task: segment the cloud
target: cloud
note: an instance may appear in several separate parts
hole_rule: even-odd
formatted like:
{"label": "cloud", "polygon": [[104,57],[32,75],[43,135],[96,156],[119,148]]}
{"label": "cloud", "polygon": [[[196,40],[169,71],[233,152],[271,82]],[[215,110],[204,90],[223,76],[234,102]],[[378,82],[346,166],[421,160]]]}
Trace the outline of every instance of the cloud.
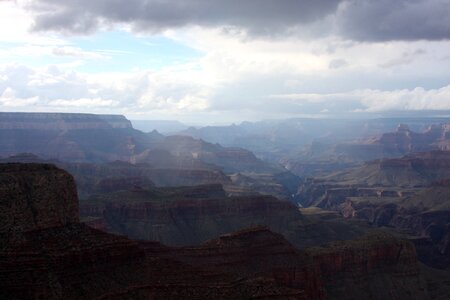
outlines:
{"label": "cloud", "polygon": [[[13,64],[0,69],[0,110],[9,111],[61,111],[101,113],[117,113],[152,118],[177,118],[184,121],[196,122],[229,121],[240,121],[247,119],[277,118],[316,114],[337,114],[353,112],[379,112],[395,110],[450,110],[450,85],[435,89],[416,88],[387,90],[377,89],[358,89],[335,93],[304,93],[282,94],[290,74],[260,74],[256,76],[230,77],[226,76],[218,80],[205,81],[204,78],[213,77],[217,66],[208,66],[211,62],[201,61],[205,65],[198,71],[199,65],[174,67],[156,71],[149,70],[121,73],[85,74],[65,70],[55,66],[38,69]],[[297,78],[303,85],[296,84],[289,89],[302,89],[310,85],[298,75]]]}
{"label": "cloud", "polygon": [[16,91],[8,87],[4,90],[0,96],[0,106],[8,108],[12,108],[17,109],[15,108],[25,107],[36,104],[38,101],[38,97],[20,98],[16,97]]}
{"label": "cloud", "polygon": [[101,74],[86,74],[69,71],[53,66],[39,69],[13,64],[0,69],[0,110],[15,107],[24,107],[28,110],[38,110],[63,111],[74,110],[88,112],[96,111],[121,113],[128,112],[134,113],[145,112],[185,113],[203,111],[207,109],[213,92],[214,83],[201,83],[202,76],[193,76],[196,72],[190,69],[164,70],[157,72],[149,70],[132,72]]}
{"label": "cloud", "polygon": [[39,35],[35,32],[31,33],[30,29],[33,23],[33,19],[23,8],[27,0],[13,0],[0,1],[0,42],[5,43],[25,43],[31,45],[52,45],[50,46],[64,45],[66,41],[47,33]]}
{"label": "cloud", "polygon": [[59,99],[53,100],[49,102],[48,103],[49,106],[60,107],[64,107],[87,108],[98,108],[102,107],[111,108],[116,106],[120,103],[119,102],[114,100],[98,98],[82,98],[78,99],[71,100],[63,99]]}
{"label": "cloud", "polygon": [[392,68],[413,63],[414,61],[418,59],[419,56],[426,54],[426,51],[422,49],[416,49],[416,50],[412,52],[406,51],[404,52],[399,56],[395,58],[389,60],[378,65],[382,68]]}
{"label": "cloud", "polygon": [[441,40],[450,38],[450,0],[380,0],[375,1],[369,0],[347,0],[340,5],[335,17],[335,24],[338,34],[350,39],[362,41],[416,40]]}
{"label": "cloud", "polygon": [[344,67],[348,65],[348,62],[346,60],[342,59],[334,59],[330,61],[329,65],[329,69],[338,69]]}
{"label": "cloud", "polygon": [[450,38],[450,0],[381,0],[377,1],[369,0],[248,0],[244,1],[230,0],[226,1],[218,0],[168,0],[164,1],[154,0],[136,0],[122,1],[100,0],[95,1],[83,0],[35,0],[26,5],[34,13],[34,29],[38,31],[54,31],[72,34],[88,34],[102,28],[113,26],[127,26],[138,32],[159,33],[169,29],[177,29],[188,26],[212,27],[221,28],[223,32],[232,35],[239,35],[242,30],[249,37],[299,36],[309,35],[312,39],[317,36],[337,35],[346,39],[361,41],[416,40],[441,40]]}
{"label": "cloud", "polygon": [[218,0],[169,0],[165,1],[151,0],[137,0],[121,1],[99,0],[95,1],[83,0],[39,0],[31,3],[29,7],[37,13],[35,18],[37,30],[54,30],[73,33],[86,33],[97,30],[99,26],[113,23],[120,24],[129,24],[137,31],[158,32],[171,28],[177,28],[189,25],[210,26],[234,26],[245,29],[254,34],[271,34],[284,29],[316,20],[335,10],[340,0],[287,0],[283,1],[269,0],[250,0],[244,1],[230,0],[226,1]]}
{"label": "cloud", "polygon": [[437,89],[431,89],[427,90],[421,87],[411,89],[407,89],[387,91],[367,89],[363,90],[356,90],[343,93],[319,94],[296,94],[272,95],[271,98],[297,102],[305,104],[309,103],[322,104],[326,107],[327,111],[332,112],[328,107],[345,106],[351,109],[346,112],[376,112],[399,111],[443,110],[450,110],[450,85]]}
{"label": "cloud", "polygon": [[410,90],[378,91],[380,90],[370,91],[363,91],[361,94],[361,103],[366,107],[365,111],[371,112],[405,110],[450,110],[450,85],[437,89],[433,89],[427,90],[421,87]]}
{"label": "cloud", "polygon": [[52,49],[52,54],[56,55],[57,56],[64,56],[80,58],[85,59],[105,59],[109,58],[109,57],[101,53],[90,51],[85,51],[77,47],[72,47],[66,46],[64,47],[56,47]]}

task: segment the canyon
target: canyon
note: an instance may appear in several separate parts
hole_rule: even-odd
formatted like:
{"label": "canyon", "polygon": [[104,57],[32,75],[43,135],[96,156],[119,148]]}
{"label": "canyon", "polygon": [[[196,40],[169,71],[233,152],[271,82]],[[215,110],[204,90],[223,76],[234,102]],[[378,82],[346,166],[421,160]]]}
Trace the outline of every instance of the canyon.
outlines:
{"label": "canyon", "polygon": [[383,159],[369,162],[360,167],[352,168],[319,178],[311,178],[305,181],[299,188],[297,200],[305,207],[316,206],[324,209],[337,211],[346,218],[354,218],[366,220],[374,227],[385,227],[390,228],[409,237],[416,245],[420,260],[430,266],[443,269],[450,267],[449,260],[449,232],[450,186],[448,182],[450,175],[450,151],[432,151],[406,155],[400,158]]}
{"label": "canyon", "polygon": [[[221,146],[202,133],[214,134],[218,128],[190,129],[177,135],[165,136],[156,131],[144,132],[134,129],[128,119],[117,115],[0,113],[0,278],[3,282],[0,297],[7,299],[93,299],[204,298],[333,299],[444,299],[450,293],[449,250],[450,161],[448,120],[414,119],[395,126],[395,120],[370,120],[364,123],[327,120],[321,125],[315,120],[295,120],[219,128],[229,143]],[[254,145],[255,153],[239,147],[238,140]],[[305,140],[296,141],[291,133],[305,134],[314,127]],[[363,126],[348,134],[340,130],[349,130],[355,123]],[[190,131],[200,135],[189,137]]]}
{"label": "canyon", "polygon": [[[333,299],[341,296],[344,290],[348,298],[391,299],[405,298],[414,299],[428,299],[427,284],[421,275],[413,245],[407,241],[382,232],[373,232],[359,239],[300,250],[291,245],[282,235],[272,232],[268,227],[254,227],[230,233],[194,246],[170,247],[154,241],[135,241],[122,236],[106,233],[79,223],[76,217],[78,202],[73,178],[64,171],[46,164],[1,164],[0,180],[10,183],[2,189],[1,206],[1,215],[16,215],[15,206],[24,198],[28,200],[23,211],[31,210],[33,217],[14,217],[15,222],[2,225],[0,255],[0,296],[4,299],[145,299],[151,298],[230,299],[242,298],[247,299]],[[65,188],[64,201],[60,202],[61,196],[52,192]]]}
{"label": "canyon", "polygon": [[[101,180],[104,176],[122,178],[129,176],[142,177],[158,186],[177,186],[216,183],[222,184],[234,195],[262,193],[271,194],[284,199],[290,199],[295,189],[292,185],[298,178],[280,166],[263,161],[246,149],[234,147],[227,147],[186,136],[164,136],[155,131],[145,133],[133,128],[130,121],[123,116],[115,115],[71,114],[55,113],[0,113],[0,159],[5,162],[24,162],[29,161],[53,163],[67,170],[76,177],[81,198],[95,190],[91,183]],[[231,179],[240,176],[252,179],[245,182],[237,180],[233,183]]]}

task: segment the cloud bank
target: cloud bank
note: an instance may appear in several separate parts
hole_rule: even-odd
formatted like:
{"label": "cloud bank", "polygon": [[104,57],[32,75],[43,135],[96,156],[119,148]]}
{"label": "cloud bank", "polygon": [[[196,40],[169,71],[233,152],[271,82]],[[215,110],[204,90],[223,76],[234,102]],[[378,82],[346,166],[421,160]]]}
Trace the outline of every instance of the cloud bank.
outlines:
{"label": "cloud bank", "polygon": [[187,26],[220,27],[230,33],[241,30],[249,37],[270,37],[300,35],[334,35],[357,41],[422,40],[441,40],[450,38],[450,0],[375,0],[248,0],[244,1],[230,0],[225,1],[219,0],[130,0],[126,1],[110,0],[64,0],[35,0],[27,3],[28,9],[33,12],[35,23],[34,30],[55,31],[70,34],[88,34],[105,27],[119,25],[128,26],[137,32],[158,33],[168,29],[176,29]]}
{"label": "cloud bank", "polygon": [[25,111],[60,111],[101,112],[106,109],[111,112],[139,115],[139,111],[149,113],[155,116],[178,116],[182,119],[192,115],[210,114],[239,115],[246,111],[256,112],[260,117],[294,116],[298,114],[333,114],[359,112],[378,112],[404,110],[450,110],[450,85],[435,89],[418,88],[386,91],[369,89],[330,94],[324,93],[279,94],[265,97],[265,92],[247,99],[243,96],[229,94],[230,88],[220,89],[211,84],[200,85],[195,79],[189,80],[180,73],[176,83],[163,74],[144,71],[105,77],[101,77],[61,70],[56,67],[37,70],[18,65],[12,65],[8,67],[0,69],[0,105],[6,110],[13,111],[19,109]]}

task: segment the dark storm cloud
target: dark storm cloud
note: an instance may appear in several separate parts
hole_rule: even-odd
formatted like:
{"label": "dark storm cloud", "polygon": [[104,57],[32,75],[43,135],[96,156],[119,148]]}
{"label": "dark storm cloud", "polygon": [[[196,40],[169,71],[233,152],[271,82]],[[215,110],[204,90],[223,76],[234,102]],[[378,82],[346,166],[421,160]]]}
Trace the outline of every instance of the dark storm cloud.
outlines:
{"label": "dark storm cloud", "polygon": [[100,23],[124,23],[131,24],[133,28],[141,31],[156,32],[169,28],[175,28],[189,25],[212,26],[235,26],[245,29],[251,34],[260,34],[267,35],[276,34],[299,24],[304,24],[321,18],[335,11],[340,0],[202,0],[130,0],[126,1],[112,0],[42,0],[34,2],[29,8],[37,12],[35,30],[54,30],[75,33],[85,33],[95,30]]}
{"label": "dark storm cloud", "polygon": [[450,38],[450,0],[350,0],[343,3],[340,7],[336,15],[336,26],[339,34],[352,39],[362,41],[410,40],[441,40]]}
{"label": "dark storm cloud", "polygon": [[248,35],[271,36],[303,32],[324,35],[333,33],[352,40],[363,41],[414,40],[422,39],[429,40],[450,39],[450,0],[274,0],[102,0],[37,0],[28,6],[35,14],[35,30],[52,30],[75,34],[84,34],[97,30],[100,25],[129,24],[136,31],[155,33],[166,29],[194,25],[210,27],[229,26],[244,29]]}

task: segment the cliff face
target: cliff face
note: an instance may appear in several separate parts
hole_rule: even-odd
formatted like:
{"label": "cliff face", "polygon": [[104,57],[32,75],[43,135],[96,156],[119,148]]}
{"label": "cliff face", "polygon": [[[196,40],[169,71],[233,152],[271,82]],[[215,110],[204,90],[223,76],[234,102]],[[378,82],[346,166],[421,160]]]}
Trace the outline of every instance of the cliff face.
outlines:
{"label": "cliff face", "polygon": [[410,237],[417,247],[420,261],[435,268],[448,268],[450,264],[449,254],[450,236],[449,228],[450,216],[450,190],[448,182],[450,175],[450,151],[431,151],[420,153],[410,154],[401,158],[385,159],[370,162],[359,168],[355,168],[317,179],[310,179],[303,182],[298,191],[297,199],[304,206],[312,205],[336,211],[348,218],[354,218],[366,220],[374,227],[388,227]]}
{"label": "cliff face", "polygon": [[[382,232],[370,234],[360,240],[345,242],[336,242],[324,248],[312,248],[305,251],[313,257],[314,263],[318,266],[330,298],[335,299],[399,299],[405,297],[409,299],[421,299],[426,296],[426,283],[418,277],[419,271],[415,249],[410,242],[399,240]],[[345,284],[350,281],[354,282],[350,287]],[[394,277],[386,277],[386,274],[392,274]]]}
{"label": "cliff face", "polygon": [[383,134],[379,139],[373,141],[373,143],[382,145],[387,153],[394,153],[405,154],[411,152],[417,152],[435,150],[439,149],[444,151],[448,145],[449,139],[448,133],[449,131],[449,124],[430,125],[424,132],[418,133],[412,131],[404,124],[399,125],[396,132]]}
{"label": "cliff face", "polygon": [[291,203],[268,196],[226,197],[215,192],[215,187],[206,185],[203,189],[212,189],[202,191],[202,187],[195,187],[181,194],[165,197],[155,194],[151,191],[132,191],[100,196],[82,202],[80,211],[82,216],[103,217],[109,231],[123,234],[136,239],[157,240],[163,243],[177,246],[198,244],[221,234],[256,225],[266,225],[278,232],[286,232],[296,224],[302,224],[302,216]]}
{"label": "cliff face", "polygon": [[413,195],[398,198],[394,201],[382,202],[384,201],[374,201],[374,199],[352,198],[347,199],[339,208],[344,217],[366,219],[375,226],[388,226],[396,229],[400,231],[414,236],[413,240],[417,247],[420,260],[429,265],[438,268],[446,268],[450,266],[450,229],[449,225],[450,219],[450,187],[447,186],[445,181],[440,184],[426,189]]}
{"label": "cliff face", "polygon": [[349,184],[329,181],[316,180],[308,179],[300,185],[295,199],[304,207],[315,206],[323,208],[337,210],[348,198],[363,197],[373,197],[381,199],[388,198],[398,198],[412,193],[412,191],[402,189],[398,187],[368,186],[361,184],[361,186]]}
{"label": "cliff face", "polygon": [[366,197],[370,196],[379,197],[401,197],[408,193],[409,189],[428,186],[434,182],[450,178],[450,151],[432,151],[407,155],[401,158],[384,159],[368,162],[360,167],[352,168],[329,175],[306,180],[300,185],[297,194],[298,202],[304,206],[316,205],[325,208],[335,208],[342,203],[349,197]]}
{"label": "cliff face", "polygon": [[144,164],[139,164],[135,165],[123,162],[114,162],[105,164],[75,164],[59,163],[59,166],[65,169],[69,172],[74,175],[80,193],[80,197],[84,199],[89,197],[89,195],[122,190],[130,190],[134,188],[147,188],[153,186],[165,187],[180,186],[189,186],[211,184],[221,184],[226,185],[231,183],[230,179],[220,170],[194,169],[155,169],[148,165]]}
{"label": "cliff face", "polygon": [[94,162],[121,159],[127,159],[132,155],[143,150],[148,144],[145,134],[132,129],[131,123],[123,116],[111,115],[73,114],[47,113],[0,113],[0,138],[2,142],[0,146],[0,155],[8,156],[26,152],[49,158],[55,158],[67,161],[89,161]]}
{"label": "cliff face", "polygon": [[138,239],[155,240],[171,245],[179,246],[196,244],[225,233],[256,225],[264,225],[276,232],[283,234],[291,243],[300,248],[321,244],[338,239],[351,239],[359,237],[369,230],[369,226],[362,222],[344,219],[337,216],[332,218],[309,214],[304,216],[292,203],[269,196],[254,195],[226,197],[224,191],[220,185],[206,185],[204,186],[158,188],[124,191],[94,196],[81,202],[80,213],[82,217],[102,218],[105,222],[107,231],[122,234]]}
{"label": "cliff face", "polygon": [[[389,236],[368,237],[359,241],[342,243],[326,248],[315,248],[299,252],[282,237],[261,226],[226,235],[198,246],[178,248],[167,247],[156,242],[135,242],[124,237],[98,231],[76,222],[76,206],[69,206],[56,218],[50,214],[40,217],[38,222],[30,218],[21,218],[22,226],[8,224],[0,235],[0,299],[174,299],[334,299],[346,291],[345,297],[355,299],[362,295],[369,299],[427,299],[427,293],[422,286],[413,249],[408,243]],[[63,171],[44,165],[1,165],[1,169],[16,175],[7,177],[10,188],[2,191],[1,204],[20,203],[23,194],[30,195],[28,205],[40,211],[46,209],[52,210],[60,205],[58,194],[50,198],[46,191],[59,193],[59,187],[73,187],[70,195],[74,195],[73,179]],[[21,182],[30,180],[42,189],[34,188],[35,194],[29,194],[29,186],[24,186]],[[47,172],[60,177],[57,182],[49,181]],[[16,233],[13,238],[3,235],[13,229]],[[342,286],[336,287],[336,278],[342,278]],[[48,199],[44,208],[40,199]],[[5,216],[12,215],[15,211],[9,211]],[[71,204],[75,198],[69,197]]]}
{"label": "cliff face", "polygon": [[[450,144],[449,133],[450,123],[445,123],[432,125],[422,132],[413,132],[406,124],[400,124],[395,132],[389,132],[370,138],[366,135],[352,141],[334,141],[331,134],[327,139],[314,141],[309,145],[280,159],[280,163],[295,174],[302,177],[317,176],[321,176],[353,166],[359,165],[367,161],[378,159],[399,157],[416,152],[441,151],[446,151],[450,149]],[[348,128],[344,131],[347,135],[351,135],[350,131],[358,130],[354,128]]]}
{"label": "cliff face", "polygon": [[172,136],[166,137],[156,132],[146,133],[133,129],[131,123],[123,116],[113,115],[44,113],[0,113],[0,156],[9,156],[24,153],[31,153],[46,159],[56,159],[62,161],[82,163],[90,163],[109,162],[117,160],[131,162],[137,164],[147,164],[154,169],[201,170],[232,172],[248,171],[253,172],[277,172],[281,170],[260,160],[250,151],[240,148],[229,148],[184,136]]}
{"label": "cliff face", "polygon": [[44,165],[0,164],[0,197],[1,201],[0,212],[0,233],[5,234],[17,232],[27,231],[64,225],[78,222],[78,203],[76,187],[71,175],[51,165]]}
{"label": "cliff face", "polygon": [[10,130],[15,129],[26,130],[48,130],[61,131],[85,129],[104,129],[117,128],[128,129],[132,128],[131,122],[121,115],[105,115],[83,114],[61,113],[6,113],[0,112],[0,130]]}
{"label": "cliff face", "polygon": [[160,149],[164,149],[177,156],[187,154],[195,160],[199,160],[206,164],[210,164],[222,167],[225,172],[242,172],[246,171],[251,172],[270,172],[279,171],[281,170],[268,164],[259,159],[250,151],[240,148],[232,148],[222,147],[221,145],[208,143],[202,140],[197,140],[188,136],[168,136],[155,147]]}
{"label": "cliff face", "polygon": [[302,251],[298,250],[285,240],[284,236],[272,232],[266,227],[253,227],[220,236],[219,238],[207,241],[199,246],[182,248],[177,251],[177,259],[185,263],[206,267],[212,272],[228,272],[240,277],[251,277],[256,274],[272,279],[278,284],[296,290],[296,294],[286,293],[283,297],[295,299],[325,299],[325,293],[320,272],[309,255]]}

